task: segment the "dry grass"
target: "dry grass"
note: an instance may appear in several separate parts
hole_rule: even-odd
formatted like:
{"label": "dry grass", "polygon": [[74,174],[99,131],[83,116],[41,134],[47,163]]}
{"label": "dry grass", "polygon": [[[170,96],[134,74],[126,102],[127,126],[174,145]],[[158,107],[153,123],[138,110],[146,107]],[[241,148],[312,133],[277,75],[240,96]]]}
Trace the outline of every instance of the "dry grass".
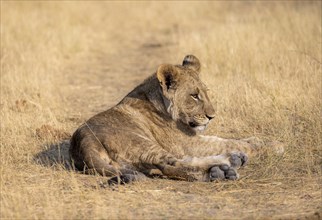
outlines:
{"label": "dry grass", "polygon": [[[321,136],[322,132],[321,123],[321,2],[268,2],[227,3],[219,2],[145,3],[80,2],[75,3],[5,2],[1,1],[1,160],[0,164],[1,180],[1,219],[110,219],[114,218],[157,219],[178,218],[182,219],[211,218],[321,218]],[[165,180],[152,180],[114,189],[101,187],[107,179],[97,176],[85,176],[70,170],[64,161],[68,143],[62,141],[88,117],[112,106],[163,62],[178,63],[188,52],[197,55],[203,63],[203,78],[211,89],[211,98],[217,102],[218,114],[208,133],[226,137],[239,137],[256,136],[266,140],[279,140],[286,144],[285,155],[275,156],[268,153],[258,158],[253,158],[249,166],[242,170],[242,178],[237,182],[193,183]]]}

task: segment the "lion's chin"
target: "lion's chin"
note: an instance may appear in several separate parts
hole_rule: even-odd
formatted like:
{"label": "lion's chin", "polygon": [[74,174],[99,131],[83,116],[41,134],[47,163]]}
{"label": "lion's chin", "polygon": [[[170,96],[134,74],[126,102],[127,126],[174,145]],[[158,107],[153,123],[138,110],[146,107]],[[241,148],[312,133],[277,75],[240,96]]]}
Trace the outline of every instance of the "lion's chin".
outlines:
{"label": "lion's chin", "polygon": [[205,130],[207,128],[207,124],[203,125],[196,125],[195,123],[191,122],[190,121],[189,125],[193,130],[198,131],[200,132]]}
{"label": "lion's chin", "polygon": [[205,125],[201,125],[199,126],[198,126],[192,128],[196,131],[200,131],[199,132],[203,131],[208,127]]}

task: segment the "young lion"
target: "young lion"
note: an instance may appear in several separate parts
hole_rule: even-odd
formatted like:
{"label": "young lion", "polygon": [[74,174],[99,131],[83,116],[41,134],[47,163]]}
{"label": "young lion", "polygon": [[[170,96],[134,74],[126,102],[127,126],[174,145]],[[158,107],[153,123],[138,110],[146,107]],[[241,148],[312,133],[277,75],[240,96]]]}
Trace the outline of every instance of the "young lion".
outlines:
{"label": "young lion", "polygon": [[198,135],[199,132],[205,130],[210,121],[215,117],[215,110],[208,97],[206,87],[199,78],[200,68],[200,61],[194,55],[187,55],[184,59],[182,65],[176,65],[166,64],[160,65],[156,72],[126,96],[122,101],[112,108],[94,116],[76,130],[71,139],[70,155],[76,168],[87,173],[97,172],[104,176],[111,176],[110,183],[125,183],[156,174],[166,176],[170,178],[191,181],[210,181],[224,179],[234,180],[238,178],[237,169],[244,165],[247,160],[246,153],[250,153],[254,149],[248,140],[240,140],[224,139],[213,136],[206,136]]}

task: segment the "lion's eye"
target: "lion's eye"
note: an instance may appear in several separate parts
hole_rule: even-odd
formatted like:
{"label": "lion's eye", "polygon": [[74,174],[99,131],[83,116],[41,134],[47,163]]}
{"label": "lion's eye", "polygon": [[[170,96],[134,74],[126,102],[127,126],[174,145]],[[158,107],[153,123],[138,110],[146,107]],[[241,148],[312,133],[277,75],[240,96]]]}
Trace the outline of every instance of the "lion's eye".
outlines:
{"label": "lion's eye", "polygon": [[191,94],[191,97],[195,100],[199,100],[199,98],[198,94]]}

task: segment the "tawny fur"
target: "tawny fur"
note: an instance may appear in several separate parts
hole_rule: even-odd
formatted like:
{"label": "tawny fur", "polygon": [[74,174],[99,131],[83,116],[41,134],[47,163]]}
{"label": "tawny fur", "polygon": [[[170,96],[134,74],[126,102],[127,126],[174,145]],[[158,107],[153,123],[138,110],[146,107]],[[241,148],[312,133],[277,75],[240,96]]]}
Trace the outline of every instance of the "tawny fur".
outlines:
{"label": "tawny fur", "polygon": [[71,142],[70,154],[76,168],[88,172],[97,172],[102,175],[109,176],[140,172],[148,175],[157,170],[163,175],[173,178],[187,180],[208,180],[205,176],[210,168],[216,165],[225,164],[230,165],[229,158],[232,152],[241,151],[251,154],[252,146],[246,141],[224,139],[213,136],[203,136],[197,134],[206,128],[210,120],[215,117],[215,110],[209,99],[206,88],[199,78],[200,66],[199,60],[194,55],[187,55],[184,60],[182,65],[163,64],[158,68],[157,72],[147,79],[126,96],[122,101],[112,108],[94,116],[76,130],[72,137]]}

